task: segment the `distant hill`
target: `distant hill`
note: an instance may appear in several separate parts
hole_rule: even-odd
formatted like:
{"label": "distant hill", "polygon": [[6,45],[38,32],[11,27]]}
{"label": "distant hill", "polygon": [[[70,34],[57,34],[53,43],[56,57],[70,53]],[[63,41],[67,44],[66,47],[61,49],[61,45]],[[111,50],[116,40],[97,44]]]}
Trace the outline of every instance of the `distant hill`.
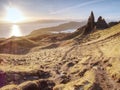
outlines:
{"label": "distant hill", "polygon": [[[28,21],[17,23],[14,24],[24,24],[37,23],[50,23],[63,22],[67,22],[67,20],[58,20],[48,19],[45,19],[41,20],[34,20]],[[0,24],[12,24],[14,23],[4,22],[6,21],[2,22],[1,20]]]}
{"label": "distant hill", "polygon": [[45,32],[58,31],[58,32],[61,31],[69,29],[76,29],[86,24],[86,22],[77,22],[71,21],[73,22],[70,22],[58,25],[58,26],[51,27],[39,29],[40,30],[35,30],[32,32],[31,33],[29,36],[32,35],[38,35],[44,32],[47,33]]}
{"label": "distant hill", "polygon": [[28,53],[30,49],[38,45],[37,43],[24,37],[17,37],[19,38],[15,37],[10,37],[12,38],[1,40],[0,43],[0,53],[16,54],[23,54]]}

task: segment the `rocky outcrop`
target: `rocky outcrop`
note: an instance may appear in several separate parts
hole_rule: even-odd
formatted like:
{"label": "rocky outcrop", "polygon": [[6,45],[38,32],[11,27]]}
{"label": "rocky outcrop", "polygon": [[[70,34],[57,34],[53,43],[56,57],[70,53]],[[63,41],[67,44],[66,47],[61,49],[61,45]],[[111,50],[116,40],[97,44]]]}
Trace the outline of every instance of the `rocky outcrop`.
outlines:
{"label": "rocky outcrop", "polygon": [[88,19],[87,24],[82,27],[78,28],[75,32],[70,34],[71,35],[67,35],[64,39],[65,40],[66,39],[70,39],[80,35],[85,35],[89,34],[95,30],[95,20],[93,11],[92,11]]}
{"label": "rocky outcrop", "polygon": [[120,23],[120,22],[109,22],[108,26],[109,24],[109,27],[111,27]]}
{"label": "rocky outcrop", "polygon": [[86,35],[92,32],[93,30],[94,32],[95,22],[94,14],[95,13],[91,12],[91,15],[90,15],[87,23],[85,27],[84,35]]}
{"label": "rocky outcrop", "polygon": [[95,20],[95,19],[93,11],[92,11],[90,16],[89,16],[87,24],[81,28],[78,29],[78,31],[82,31],[80,30],[84,31],[83,35],[84,35],[91,34],[89,33],[96,31],[94,30],[105,29],[109,27],[109,26],[105,20],[105,19],[101,17],[103,16],[99,16],[98,20],[97,21],[96,23]]}
{"label": "rocky outcrop", "polygon": [[108,28],[108,24],[106,22],[104,18],[101,17],[103,16],[100,16],[97,21],[96,24],[96,29],[104,29]]}

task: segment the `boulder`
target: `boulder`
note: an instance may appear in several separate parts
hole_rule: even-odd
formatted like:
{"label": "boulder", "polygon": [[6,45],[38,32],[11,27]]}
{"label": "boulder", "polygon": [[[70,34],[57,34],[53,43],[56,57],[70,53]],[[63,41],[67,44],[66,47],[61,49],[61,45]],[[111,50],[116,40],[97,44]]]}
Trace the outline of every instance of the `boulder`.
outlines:
{"label": "boulder", "polygon": [[91,90],[103,90],[98,83],[93,83],[93,85],[88,89]]}
{"label": "boulder", "polygon": [[38,77],[41,78],[49,78],[51,76],[50,72],[41,70],[38,70],[37,73]]}
{"label": "boulder", "polygon": [[59,76],[55,78],[55,82],[58,84],[65,84],[69,82],[70,81],[70,77],[63,74],[64,75],[59,75]]}
{"label": "boulder", "polygon": [[40,80],[36,82],[39,88],[39,90],[53,90],[53,88],[55,85],[55,83],[51,80]]}
{"label": "boulder", "polygon": [[0,88],[6,84],[6,73],[0,70]]}
{"label": "boulder", "polygon": [[26,81],[28,82],[25,82],[19,85],[18,87],[22,90],[39,90],[38,85],[35,83],[31,81]]}

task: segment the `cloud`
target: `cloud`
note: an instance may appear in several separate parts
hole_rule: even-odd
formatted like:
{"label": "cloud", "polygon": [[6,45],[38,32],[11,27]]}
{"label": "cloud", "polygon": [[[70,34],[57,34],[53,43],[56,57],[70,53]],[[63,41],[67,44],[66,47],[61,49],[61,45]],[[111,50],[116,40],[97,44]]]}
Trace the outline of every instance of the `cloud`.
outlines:
{"label": "cloud", "polygon": [[95,1],[90,1],[86,2],[73,6],[62,9],[49,13],[51,14],[55,14],[62,13],[67,11],[71,11],[69,10],[73,9],[85,6],[96,3],[101,2],[106,0],[93,0]]}

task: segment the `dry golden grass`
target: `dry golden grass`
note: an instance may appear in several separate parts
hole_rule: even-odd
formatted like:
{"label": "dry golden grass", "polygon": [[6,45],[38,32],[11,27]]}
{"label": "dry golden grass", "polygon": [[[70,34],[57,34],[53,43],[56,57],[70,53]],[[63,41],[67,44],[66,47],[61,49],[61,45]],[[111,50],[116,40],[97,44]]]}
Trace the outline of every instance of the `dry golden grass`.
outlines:
{"label": "dry golden grass", "polygon": [[[38,80],[39,78],[36,74],[37,71],[41,70],[45,71],[51,75],[51,76],[46,79],[52,79],[57,85],[54,88],[54,90],[96,90],[96,86],[103,89],[104,90],[119,90],[120,82],[120,59],[119,61],[120,55],[119,57],[120,49],[120,28],[120,24],[117,25],[111,28],[107,29],[103,31],[99,31],[95,32],[86,38],[84,39],[84,43],[75,44],[76,42],[77,41],[72,42],[72,40],[61,43],[61,47],[48,49],[44,49],[34,48],[37,50],[34,50],[25,55],[16,55],[4,54],[0,54],[0,58],[1,62],[0,65],[0,69],[4,71],[8,74],[12,73],[13,71],[12,75],[17,74],[24,74],[23,77],[29,74],[33,81],[37,79],[35,79],[36,75]],[[66,80],[66,82],[64,83],[59,82],[59,81],[56,83],[56,78],[62,80]],[[65,77],[69,77],[69,81],[67,81]],[[21,78],[19,78],[19,79],[22,84]],[[28,82],[28,79],[24,80]],[[91,40],[86,40],[89,38]],[[19,82],[18,85],[20,84]]]}

